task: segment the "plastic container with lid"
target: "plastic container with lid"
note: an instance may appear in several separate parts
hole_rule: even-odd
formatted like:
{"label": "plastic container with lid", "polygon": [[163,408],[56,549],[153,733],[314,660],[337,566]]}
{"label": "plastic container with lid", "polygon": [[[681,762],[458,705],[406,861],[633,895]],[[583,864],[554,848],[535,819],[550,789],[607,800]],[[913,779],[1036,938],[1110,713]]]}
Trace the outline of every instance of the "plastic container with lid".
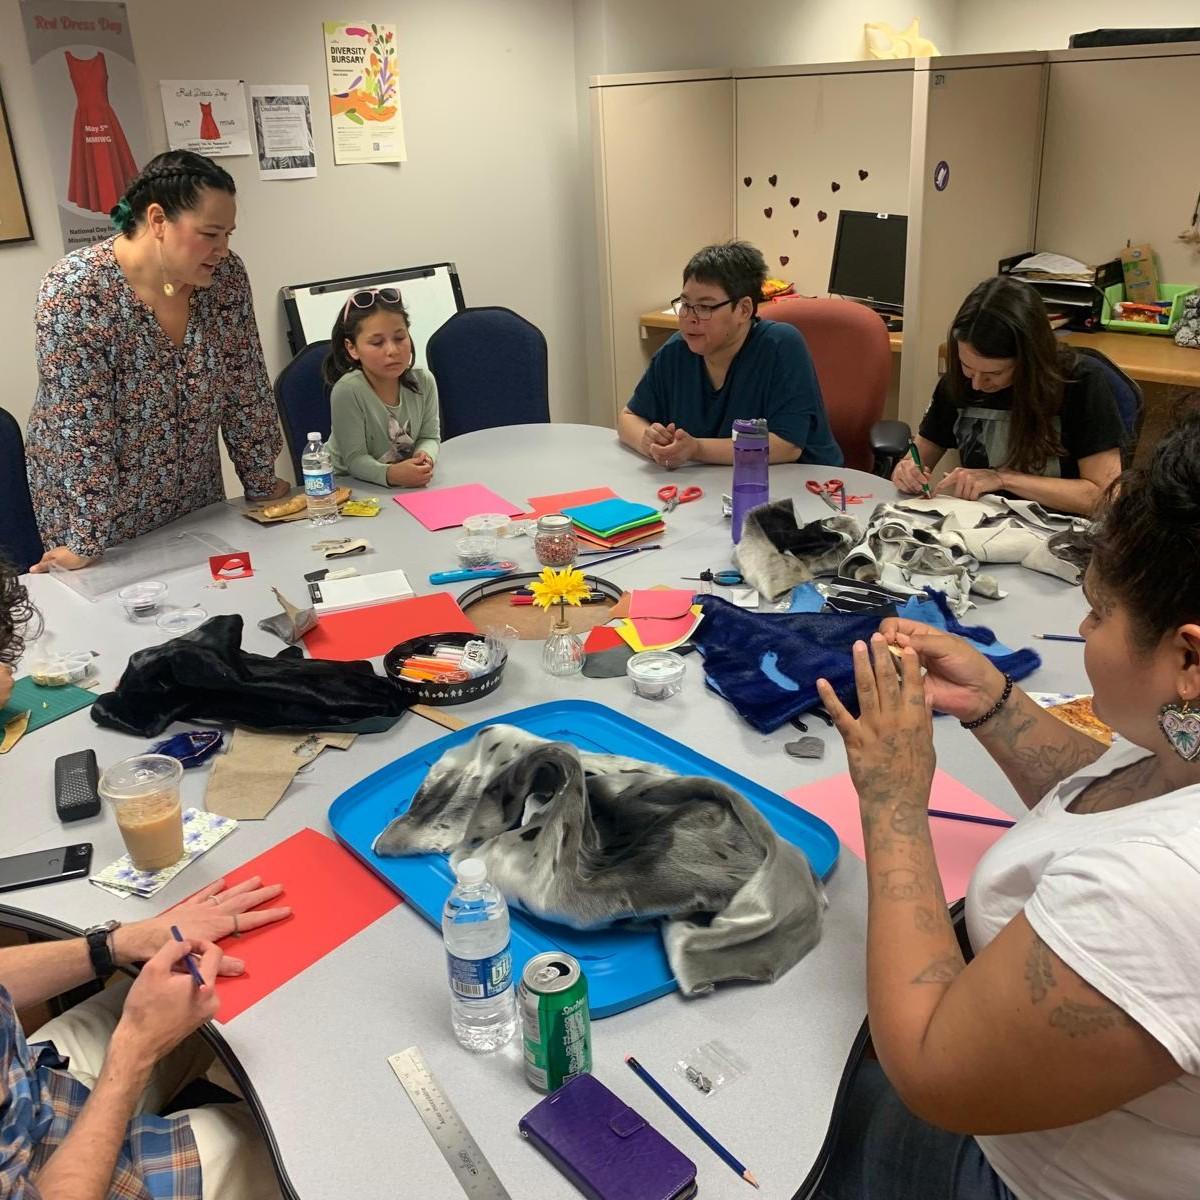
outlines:
{"label": "plastic container with lid", "polygon": [[538,562],[546,567],[559,568],[570,567],[577,559],[579,548],[579,541],[570,518],[561,514],[549,514],[539,517],[534,538],[534,549]]}
{"label": "plastic container with lid", "polygon": [[456,540],[455,547],[459,568],[470,569],[481,567],[496,561],[498,556],[497,536],[493,533],[475,533]]}
{"label": "plastic container with lid", "polygon": [[682,682],[686,669],[686,663],[683,657],[671,651],[653,650],[635,654],[627,661],[626,672],[633,685],[635,693],[642,698],[657,700],[667,699],[679,693],[682,687]]}
{"label": "plastic container with lid", "polygon": [[163,602],[168,591],[167,585],[161,581],[149,580],[128,585],[117,592],[117,596],[130,620],[149,620],[155,616]]}
{"label": "plastic container with lid", "polygon": [[197,606],[182,608],[174,608],[164,612],[157,618],[156,623],[159,628],[170,635],[175,636],[189,632],[203,623],[207,618],[208,614],[204,608]]}
{"label": "plastic container with lid", "polygon": [[29,673],[36,685],[48,687],[55,687],[80,683],[94,673],[93,662],[94,656],[91,651],[66,652],[60,653],[48,650],[33,656],[29,664]]}
{"label": "plastic container with lid", "polygon": [[505,537],[510,535],[511,518],[504,514],[492,513],[484,513],[466,517],[462,523],[462,527],[467,536],[480,535],[490,535],[494,537]]}

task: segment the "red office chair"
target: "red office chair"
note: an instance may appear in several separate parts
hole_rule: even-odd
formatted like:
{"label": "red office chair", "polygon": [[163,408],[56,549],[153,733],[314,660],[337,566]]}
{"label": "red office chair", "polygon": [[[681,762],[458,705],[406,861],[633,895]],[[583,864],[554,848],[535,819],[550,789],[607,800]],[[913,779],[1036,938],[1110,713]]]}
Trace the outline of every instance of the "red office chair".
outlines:
{"label": "red office chair", "polygon": [[883,416],[891,372],[891,351],[887,328],[879,316],[864,305],[840,299],[788,297],[759,306],[760,317],[790,323],[802,333],[813,359],[832,433],[843,452],[846,467],[872,472],[874,460],[869,434],[872,426]]}

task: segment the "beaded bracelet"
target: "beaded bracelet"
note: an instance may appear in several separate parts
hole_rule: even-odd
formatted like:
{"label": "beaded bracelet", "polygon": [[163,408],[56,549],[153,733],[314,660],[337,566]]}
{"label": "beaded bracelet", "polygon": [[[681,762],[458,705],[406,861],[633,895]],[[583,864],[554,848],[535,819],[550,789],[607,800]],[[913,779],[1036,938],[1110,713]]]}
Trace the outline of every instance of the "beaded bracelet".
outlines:
{"label": "beaded bracelet", "polygon": [[969,722],[960,722],[961,727],[967,730],[975,730],[990,720],[1005,706],[1011,695],[1014,684],[1013,679],[1005,673],[1005,686],[999,699],[985,714]]}

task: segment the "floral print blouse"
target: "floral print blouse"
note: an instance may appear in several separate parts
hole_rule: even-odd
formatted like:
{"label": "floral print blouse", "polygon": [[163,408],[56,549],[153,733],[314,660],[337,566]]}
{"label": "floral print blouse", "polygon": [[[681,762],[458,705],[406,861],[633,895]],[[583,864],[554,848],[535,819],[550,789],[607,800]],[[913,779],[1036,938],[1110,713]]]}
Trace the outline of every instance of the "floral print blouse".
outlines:
{"label": "floral print blouse", "polygon": [[211,286],[193,290],[183,346],[176,347],[120,270],[110,239],[64,256],[43,279],[36,311],[36,346],[40,386],[26,431],[29,484],[45,548],[60,546],[87,558],[225,497],[216,435],[219,426],[233,464],[248,494],[264,495],[272,491],[281,437],[254,315],[249,280],[241,260],[231,253],[216,269]]}

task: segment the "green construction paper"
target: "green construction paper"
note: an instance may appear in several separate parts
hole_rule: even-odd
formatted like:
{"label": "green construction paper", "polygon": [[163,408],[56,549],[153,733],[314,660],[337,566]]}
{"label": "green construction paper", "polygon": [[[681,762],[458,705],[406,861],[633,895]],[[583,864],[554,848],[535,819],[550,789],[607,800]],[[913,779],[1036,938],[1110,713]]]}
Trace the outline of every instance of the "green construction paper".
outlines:
{"label": "green construction paper", "polygon": [[0,712],[0,727],[27,710],[30,714],[26,735],[34,731],[93,703],[96,697],[92,692],[70,684],[54,687],[45,687],[36,684],[29,675],[16,679],[9,703]]}

